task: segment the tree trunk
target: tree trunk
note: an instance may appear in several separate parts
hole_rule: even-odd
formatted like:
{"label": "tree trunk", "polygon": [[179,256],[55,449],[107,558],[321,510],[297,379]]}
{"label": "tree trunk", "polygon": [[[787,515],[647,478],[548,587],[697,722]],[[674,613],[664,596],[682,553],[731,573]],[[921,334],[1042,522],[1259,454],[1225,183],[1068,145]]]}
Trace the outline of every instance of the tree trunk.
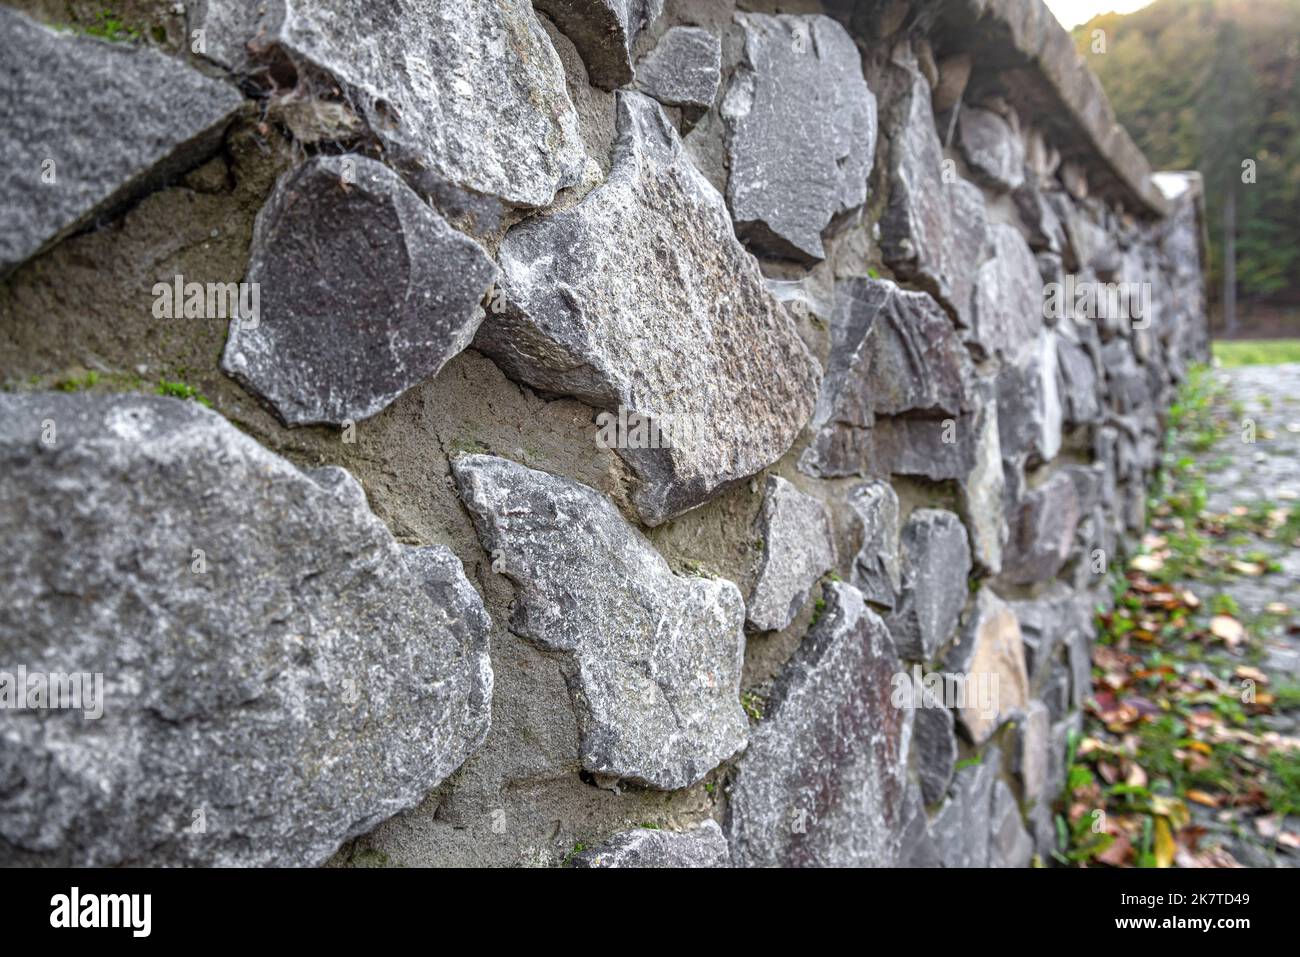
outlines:
{"label": "tree trunk", "polygon": [[1225,333],[1229,336],[1233,335],[1237,328],[1237,309],[1236,294],[1237,290],[1235,238],[1236,224],[1236,204],[1235,185],[1230,179],[1226,195],[1223,217],[1224,223],[1224,263],[1223,310]]}

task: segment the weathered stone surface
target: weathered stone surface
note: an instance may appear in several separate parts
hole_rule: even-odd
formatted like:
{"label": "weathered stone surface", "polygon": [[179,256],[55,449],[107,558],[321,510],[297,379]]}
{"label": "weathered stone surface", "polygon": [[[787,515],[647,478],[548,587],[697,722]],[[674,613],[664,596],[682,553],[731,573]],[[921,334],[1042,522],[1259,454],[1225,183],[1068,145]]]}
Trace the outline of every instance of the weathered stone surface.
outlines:
{"label": "weathered stone surface", "polygon": [[585,63],[591,82],[610,91],[626,84],[634,78],[629,54],[640,32],[657,19],[663,8],[663,0],[533,0],[534,6],[552,19],[560,30],[574,43]]}
{"label": "weathered stone surface", "polygon": [[951,512],[935,509],[922,509],[912,513],[902,531],[903,579],[900,600],[887,622],[900,654],[909,660],[929,661],[954,633],[967,597],[967,580],[972,567],[966,530],[958,517]]}
{"label": "weathered stone surface", "polygon": [[207,24],[207,42],[221,49],[251,48],[257,65],[289,62],[307,84],[336,87],[384,150],[386,161],[396,165],[422,194],[431,195],[442,211],[478,232],[496,228],[506,207],[541,207],[550,203],[559,189],[578,183],[587,159],[559,57],[527,0],[465,4],[456,0],[245,0],[243,16],[224,16]]}
{"label": "weathered stone surface", "polygon": [[1019,724],[1015,741],[1016,749],[1012,755],[1014,772],[1019,777],[1026,803],[1033,806],[1050,804],[1053,797],[1046,792],[1048,772],[1051,721],[1049,709],[1042,701],[1030,700],[1026,706],[1024,715]]}
{"label": "weathered stone surface", "polygon": [[931,822],[931,830],[943,866],[949,868],[980,868],[988,866],[990,845],[990,816],[993,788],[1001,761],[1000,750],[993,746],[985,750],[980,763],[966,766],[956,773],[951,795]]}
{"label": "weathered stone surface", "polygon": [[842,25],[828,17],[736,13],[735,20],[743,36],[743,57],[730,82],[721,109],[727,124],[730,177],[727,194],[738,233],[756,250],[797,259],[823,259],[822,233],[839,217],[863,205],[874,160],[877,131],[876,100],[863,78],[860,52]]}
{"label": "weathered stone surface", "polygon": [[888,132],[891,141],[890,202],[881,221],[881,250],[886,262],[901,278],[916,281],[934,293],[964,327],[969,326],[976,272],[988,252],[989,236],[983,198],[979,189],[963,179],[944,176],[944,156],[931,109],[929,84],[915,67],[907,67],[909,82],[899,99]]}
{"label": "weathered stone surface", "polygon": [[897,866],[905,868],[936,868],[941,866],[939,852],[931,833],[925,808],[918,786],[912,782],[908,788],[900,844],[900,850]]}
{"label": "weathered stone surface", "polygon": [[1003,576],[1012,584],[1030,584],[1051,579],[1059,573],[1069,557],[1080,515],[1077,494],[1069,475],[1058,472],[1040,487],[1025,494],[1009,520],[1011,535],[1004,555]]}
{"label": "weathered stone surface", "polygon": [[0,167],[7,181],[0,200],[0,278],[66,236],[193,165],[218,148],[225,128],[243,103],[239,91],[156,51],[55,32],[8,8],[0,6],[0,101],[4,101],[5,133],[0,139]]}
{"label": "weathered stone surface", "polygon": [[387,167],[363,156],[321,156],[282,176],[257,219],[246,281],[260,285],[260,314],[255,322],[233,319],[222,362],[222,369],[265,400],[287,425],[356,422],[378,413],[408,388],[436,374],[450,358],[468,346],[484,315],[479,303],[496,276],[496,267],[476,242],[451,228]]}
{"label": "weathered stone surface", "polygon": [[506,309],[488,316],[475,341],[508,375],[550,392],[572,395],[598,407],[685,425],[684,434],[670,448],[617,450],[641,479],[632,499],[642,520],[656,525],[773,463],[789,448],[812,413],[820,371],[782,307],[765,287],[756,263],[735,239],[722,198],[692,164],[659,105],[640,93],[618,93],[618,142],[609,179],[571,210],[526,222],[511,231],[497,254]]}
{"label": "weathered stone surface", "polygon": [[910,425],[886,422],[881,418],[904,414],[930,417],[918,427],[934,433],[931,445],[945,445],[941,420],[958,417],[970,408],[967,385],[971,370],[970,360],[945,314],[927,294],[905,290],[890,281],[855,278],[837,283],[832,324],[832,349],[813,421],[819,433],[801,459],[801,470],[823,477],[867,472],[882,475],[907,470],[909,455],[925,469],[933,458],[925,453],[923,441],[908,441]]}
{"label": "weathered stone surface", "polygon": [[963,628],[961,640],[944,660],[945,672],[966,677],[975,692],[968,694],[965,706],[957,708],[958,719],[976,745],[982,745],[1012,712],[1024,708],[1029,699],[1029,687],[1020,627],[1013,610],[986,586],[977,593],[974,607]]}
{"label": "weathered stone surface", "polygon": [[708,110],[713,104],[721,81],[721,42],[717,36],[703,28],[679,26],[667,30],[654,49],[636,64],[636,86],[663,104],[698,111]]}
{"label": "weathered stone surface", "polygon": [[884,481],[873,481],[856,486],[849,493],[846,500],[857,520],[860,543],[853,565],[851,583],[862,593],[865,600],[892,608],[902,586],[901,573],[901,526],[899,501],[892,487]]}
{"label": "weathered stone surface", "polygon": [[790,624],[806,602],[813,584],[835,565],[836,557],[829,510],[821,501],[800,491],[787,481],[777,476],[769,476],[766,484],[764,504],[757,521],[756,533],[763,543],[763,552],[754,587],[747,605],[747,621],[759,631],[782,630]]}
{"label": "weathered stone surface", "polygon": [[994,784],[990,810],[992,824],[989,853],[989,866],[996,868],[1022,868],[1030,866],[1034,851],[1034,843],[1024,825],[1015,796],[1005,782],[999,780]]}
{"label": "weathered stone surface", "polygon": [[77,865],[316,865],[345,841],[414,804],[472,754],[488,733],[492,684],[486,610],[448,548],[401,546],[367,507],[365,493],[349,473],[333,467],[303,473],[201,406],[149,395],[0,394],[0,658],[36,671],[102,674],[104,715],[96,721],[69,710],[6,712],[0,746],[14,760],[0,797],[0,861],[6,845]]}
{"label": "weathered stone surface", "polygon": [[720,868],[729,866],[729,853],[726,839],[716,821],[708,819],[696,827],[683,831],[670,831],[661,829],[637,828],[615,834],[605,845],[576,854],[569,865],[576,868]]}
{"label": "weathered stone surface", "polygon": [[745,745],[748,723],[738,697],[744,645],[742,599],[736,586],[728,581],[678,577],[638,530],[629,525],[607,499],[589,487],[493,456],[471,455],[454,459],[451,465],[463,499],[494,565],[517,586],[510,627],[516,633],[562,655],[578,718],[581,764],[591,772],[630,780],[665,790],[690,786]]}
{"label": "weathered stone surface", "polygon": [[992,110],[965,106],[961,111],[958,120],[959,142],[964,156],[974,176],[983,184],[997,192],[1011,192],[1024,183],[1025,150],[1023,140],[1007,119]]}
{"label": "weathered stone surface", "polygon": [[901,669],[888,631],[852,586],[836,582],[826,589],[827,609],[778,680],[769,709],[739,765],[732,791],[727,827],[734,865],[748,866],[893,866],[900,860],[907,801],[906,769],[910,730],[908,709],[895,707],[891,701],[891,679]]}
{"label": "weathered stone surface", "polygon": [[977,566],[993,576],[1001,571],[1003,548],[1008,535],[1004,506],[1006,484],[1000,440],[999,414],[994,381],[981,378],[972,390],[977,412],[958,423],[971,428],[972,436],[958,436],[959,443],[972,447],[971,469],[958,477],[959,505],[970,539],[972,555]]}
{"label": "weathered stone surface", "polygon": [[1061,374],[1063,415],[1065,422],[1074,425],[1099,423],[1103,417],[1099,393],[1099,377],[1093,358],[1082,345],[1061,334],[1057,339],[1058,365]]}
{"label": "weathered stone surface", "polygon": [[1017,209],[1026,228],[1028,241],[1032,249],[1059,255],[1065,249],[1066,239],[1064,228],[1053,206],[1042,192],[1033,186],[1026,184],[1014,191],[1013,198]]}
{"label": "weathered stone surface", "polygon": [[1056,334],[1046,330],[1019,363],[1004,365],[997,378],[998,412],[1001,451],[1004,460],[1016,462],[1049,462],[1060,452],[1064,414],[1061,402],[1057,362]]}
{"label": "weathered stone surface", "polygon": [[979,268],[971,328],[964,337],[977,358],[989,358],[998,355],[1014,360],[1032,350],[1043,327],[1044,302],[1042,292],[1043,286],[1035,257],[1017,228],[1003,224],[995,224],[990,228],[994,255]]}
{"label": "weathered stone surface", "polygon": [[913,747],[916,754],[916,764],[922,797],[927,805],[934,805],[943,799],[953,778],[958,753],[952,712],[939,701],[927,703],[915,711]]}

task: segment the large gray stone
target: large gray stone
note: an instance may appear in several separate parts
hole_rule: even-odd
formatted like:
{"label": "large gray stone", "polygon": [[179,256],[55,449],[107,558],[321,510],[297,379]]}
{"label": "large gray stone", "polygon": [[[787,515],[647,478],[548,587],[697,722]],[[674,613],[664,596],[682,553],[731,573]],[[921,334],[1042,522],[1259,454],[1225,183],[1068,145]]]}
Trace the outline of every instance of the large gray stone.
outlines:
{"label": "large gray stone", "polygon": [[665,105],[682,107],[697,113],[713,106],[721,80],[721,41],[713,33],[698,27],[677,26],[667,30],[654,49],[636,64],[636,86]]}
{"label": "large gray stone", "polygon": [[677,134],[654,101],[637,92],[618,93],[618,142],[609,179],[571,210],[527,221],[510,232],[498,253],[506,308],[483,323],[475,343],[513,377],[545,391],[575,396],[597,407],[687,426],[667,447],[617,450],[641,480],[632,497],[642,521],[658,525],[778,460],[794,441],[813,410],[820,371],[779,302],[767,291],[756,263],[734,237],[723,200],[687,157]]}
{"label": "large gray stone", "polygon": [[533,0],[534,6],[552,19],[556,25],[574,44],[585,62],[590,80],[600,87],[611,91],[632,81],[631,49],[641,31],[654,22],[662,12],[664,0]]}
{"label": "large gray stone", "polygon": [[989,866],[996,868],[1022,868],[1030,866],[1034,851],[1034,843],[1024,825],[1018,804],[1012,791],[1005,782],[998,780],[994,786],[991,801],[991,829],[989,855]]}
{"label": "large gray stone", "polygon": [[877,132],[876,100],[863,77],[859,50],[841,25],[828,17],[737,13],[734,18],[743,36],[743,55],[725,94],[721,112],[727,124],[730,177],[727,194],[738,233],[756,250],[806,261],[824,258],[823,233],[835,220],[865,204],[874,157]]}
{"label": "large gray stone", "polygon": [[929,822],[919,788],[914,782],[908,788],[901,834],[898,866],[905,868],[937,868],[942,864],[937,847],[930,831]]}
{"label": "large gray stone", "polygon": [[902,586],[900,505],[896,494],[891,485],[883,481],[872,481],[857,486],[848,493],[847,501],[855,517],[860,545],[856,554],[850,580],[867,601],[892,608]]}
{"label": "large gray stone", "polygon": [[972,555],[977,566],[989,574],[996,575],[1001,571],[1003,550],[1008,534],[1004,504],[1006,484],[1000,438],[999,415],[995,381],[981,378],[972,389],[976,413],[960,420],[959,424],[970,429],[972,434],[957,436],[958,444],[971,447],[970,470],[957,476],[960,510],[969,532]]}
{"label": "large gray stone", "polygon": [[836,582],[826,588],[827,609],[778,680],[769,708],[738,768],[731,795],[727,827],[733,863],[739,866],[896,866],[901,856],[907,801],[908,710],[891,703],[891,680],[900,668],[888,630],[851,586]]}
{"label": "large gray stone", "polygon": [[976,746],[983,745],[1010,715],[1026,706],[1029,700],[1029,684],[1019,623],[1012,608],[986,586],[978,592],[973,608],[963,626],[961,639],[951,650],[944,660],[944,672],[963,677],[967,682],[968,693],[965,701],[956,708],[958,720]]}
{"label": "large gray stone", "polygon": [[979,763],[967,765],[957,772],[951,794],[931,822],[931,831],[943,866],[947,868],[983,868],[989,865],[990,837],[990,816],[993,790],[1002,757],[997,747],[990,747],[984,752]]}
{"label": "large gray stone", "polygon": [[4,104],[4,135],[0,137],[0,166],[6,182],[0,197],[0,280],[26,260],[198,162],[220,146],[224,130],[244,101],[235,87],[203,75],[178,60],[151,50],[53,31],[8,8],[0,6],[0,99]]}
{"label": "large gray stone", "polygon": [[317,865],[342,843],[418,802],[476,749],[488,732],[493,679],[488,653],[489,618],[448,548],[402,546],[369,510],[360,484],[338,467],[302,472],[198,404],[151,396],[0,394],[0,660],[41,672],[84,672],[103,675],[103,716],[96,721],[69,710],[5,712],[0,748],[11,759],[0,794],[0,863],[15,849],[78,865]]}
{"label": "large gray stone", "polygon": [[709,819],[697,826],[683,831],[671,831],[655,828],[637,828],[615,834],[605,845],[575,854],[570,863],[574,868],[720,868],[729,866],[729,853],[727,841],[716,821]]}
{"label": "large gray stone", "polygon": [[990,228],[994,255],[980,267],[972,315],[972,327],[964,337],[977,358],[1006,357],[1014,360],[1032,350],[1038,341],[1044,314],[1043,287],[1037,261],[1017,228],[997,223]]}
{"label": "large gray stone", "polygon": [[[820,477],[868,473],[884,476],[895,471],[908,471],[919,458],[926,469],[932,460],[923,443],[897,437],[917,428],[931,431],[934,445],[945,445],[942,420],[958,418],[971,408],[967,385],[971,372],[970,360],[948,318],[928,294],[902,289],[890,281],[854,278],[837,283],[832,321],[832,347],[814,418],[817,436],[801,458],[800,469]],[[898,423],[885,420],[903,414],[913,417]],[[907,425],[917,417],[922,419],[920,426]],[[964,447],[968,457],[972,447],[969,440]],[[947,458],[952,450],[944,449],[939,454]]]}
{"label": "large gray stone", "polygon": [[913,747],[916,754],[916,764],[921,793],[925,804],[933,805],[944,799],[953,777],[958,754],[952,712],[939,700],[918,708],[915,713]]}
{"label": "large gray stone", "polygon": [[210,49],[249,50],[256,69],[291,66],[306,87],[337,88],[383,150],[386,161],[396,166],[422,194],[430,195],[443,212],[477,232],[494,230],[506,208],[548,206],[559,189],[578,183],[587,160],[560,59],[528,0],[503,0],[470,4],[448,0],[240,0],[242,15],[211,13],[203,24]]}
{"label": "large gray stone", "polygon": [[881,250],[886,262],[902,279],[914,281],[933,293],[963,327],[969,326],[977,270],[988,253],[989,235],[983,197],[977,186],[945,171],[943,150],[934,122],[929,85],[922,74],[911,65],[905,67],[907,82],[896,102],[887,133],[891,142],[889,178],[891,190],[889,203],[881,222]]}
{"label": "large gray stone", "polygon": [[764,503],[757,521],[756,533],[763,542],[763,550],[753,590],[747,605],[747,621],[759,631],[782,630],[790,624],[806,602],[813,584],[835,565],[836,557],[829,510],[822,502],[802,492],[780,476],[769,476],[766,483]]}
{"label": "large gray stone", "polygon": [[902,530],[903,580],[900,600],[888,619],[889,627],[901,655],[912,661],[929,661],[955,633],[968,593],[967,581],[972,566],[966,530],[958,517],[951,512],[935,509],[921,509],[912,513]]}
{"label": "large gray stone", "polygon": [[577,713],[582,766],[591,772],[668,790],[692,785],[745,745],[748,723],[740,702],[744,607],[738,588],[728,581],[678,577],[641,533],[628,524],[608,500],[590,487],[492,456],[472,455],[453,459],[452,467],[460,492],[494,567],[516,585],[510,630],[561,656]]}
{"label": "large gray stone", "polygon": [[1061,374],[1063,418],[1066,423],[1076,425],[1100,423],[1104,417],[1099,394],[1100,386],[1098,373],[1093,357],[1082,345],[1062,334],[1057,338],[1058,366]]}
{"label": "large gray stone", "polygon": [[1004,555],[1002,574],[1007,581],[1016,584],[1030,584],[1051,579],[1060,572],[1070,554],[1077,526],[1081,516],[1076,490],[1068,474],[1058,472],[1040,487],[1027,493],[1009,518],[1010,536]]}
{"label": "large gray stone", "polygon": [[1019,133],[1006,118],[991,110],[975,107],[962,107],[958,121],[958,136],[962,152],[973,175],[983,184],[996,191],[1011,192],[1024,183],[1025,147]]}
{"label": "large gray stone", "polygon": [[1005,364],[997,377],[998,415],[1001,452],[1004,460],[1021,464],[1028,462],[1048,462],[1055,458],[1061,447],[1064,417],[1059,384],[1056,334],[1048,329],[1039,337],[1017,363]]}
{"label": "large gray stone", "polygon": [[287,425],[355,422],[378,413],[410,387],[435,374],[470,342],[484,315],[479,303],[497,275],[494,264],[475,241],[456,231],[384,165],[359,155],[318,157],[282,176],[257,219],[246,281],[260,285],[260,315],[256,324],[237,318],[232,322],[222,362],[223,369],[267,402]]}

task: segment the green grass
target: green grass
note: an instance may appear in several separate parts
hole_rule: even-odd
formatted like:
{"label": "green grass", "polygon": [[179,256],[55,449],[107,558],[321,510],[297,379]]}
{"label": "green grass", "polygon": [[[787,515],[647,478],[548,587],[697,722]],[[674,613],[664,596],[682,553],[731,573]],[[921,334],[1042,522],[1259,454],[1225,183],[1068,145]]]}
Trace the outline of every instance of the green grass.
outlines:
{"label": "green grass", "polygon": [[1300,362],[1300,339],[1288,339],[1284,340],[1250,340],[1214,341],[1212,347],[1214,356],[1226,368],[1257,365],[1273,365]]}

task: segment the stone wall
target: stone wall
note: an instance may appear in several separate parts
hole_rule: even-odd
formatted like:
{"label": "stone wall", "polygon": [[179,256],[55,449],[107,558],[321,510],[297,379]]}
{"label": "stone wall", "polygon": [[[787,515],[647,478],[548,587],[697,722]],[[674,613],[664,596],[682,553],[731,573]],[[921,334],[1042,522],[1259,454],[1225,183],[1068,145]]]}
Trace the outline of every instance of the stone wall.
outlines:
{"label": "stone wall", "polygon": [[[527,865],[1021,865],[1050,856],[1067,739],[1089,691],[1094,608],[1108,600],[1107,568],[1139,528],[1175,385],[1206,350],[1200,186],[1195,176],[1153,176],[1039,0],[752,3],[739,13],[730,0],[217,0],[126,4],[122,31],[90,19],[48,30],[65,5],[33,1],[0,6],[0,91],[6,103],[0,326],[0,863]],[[947,695],[907,695],[950,675]]]}

